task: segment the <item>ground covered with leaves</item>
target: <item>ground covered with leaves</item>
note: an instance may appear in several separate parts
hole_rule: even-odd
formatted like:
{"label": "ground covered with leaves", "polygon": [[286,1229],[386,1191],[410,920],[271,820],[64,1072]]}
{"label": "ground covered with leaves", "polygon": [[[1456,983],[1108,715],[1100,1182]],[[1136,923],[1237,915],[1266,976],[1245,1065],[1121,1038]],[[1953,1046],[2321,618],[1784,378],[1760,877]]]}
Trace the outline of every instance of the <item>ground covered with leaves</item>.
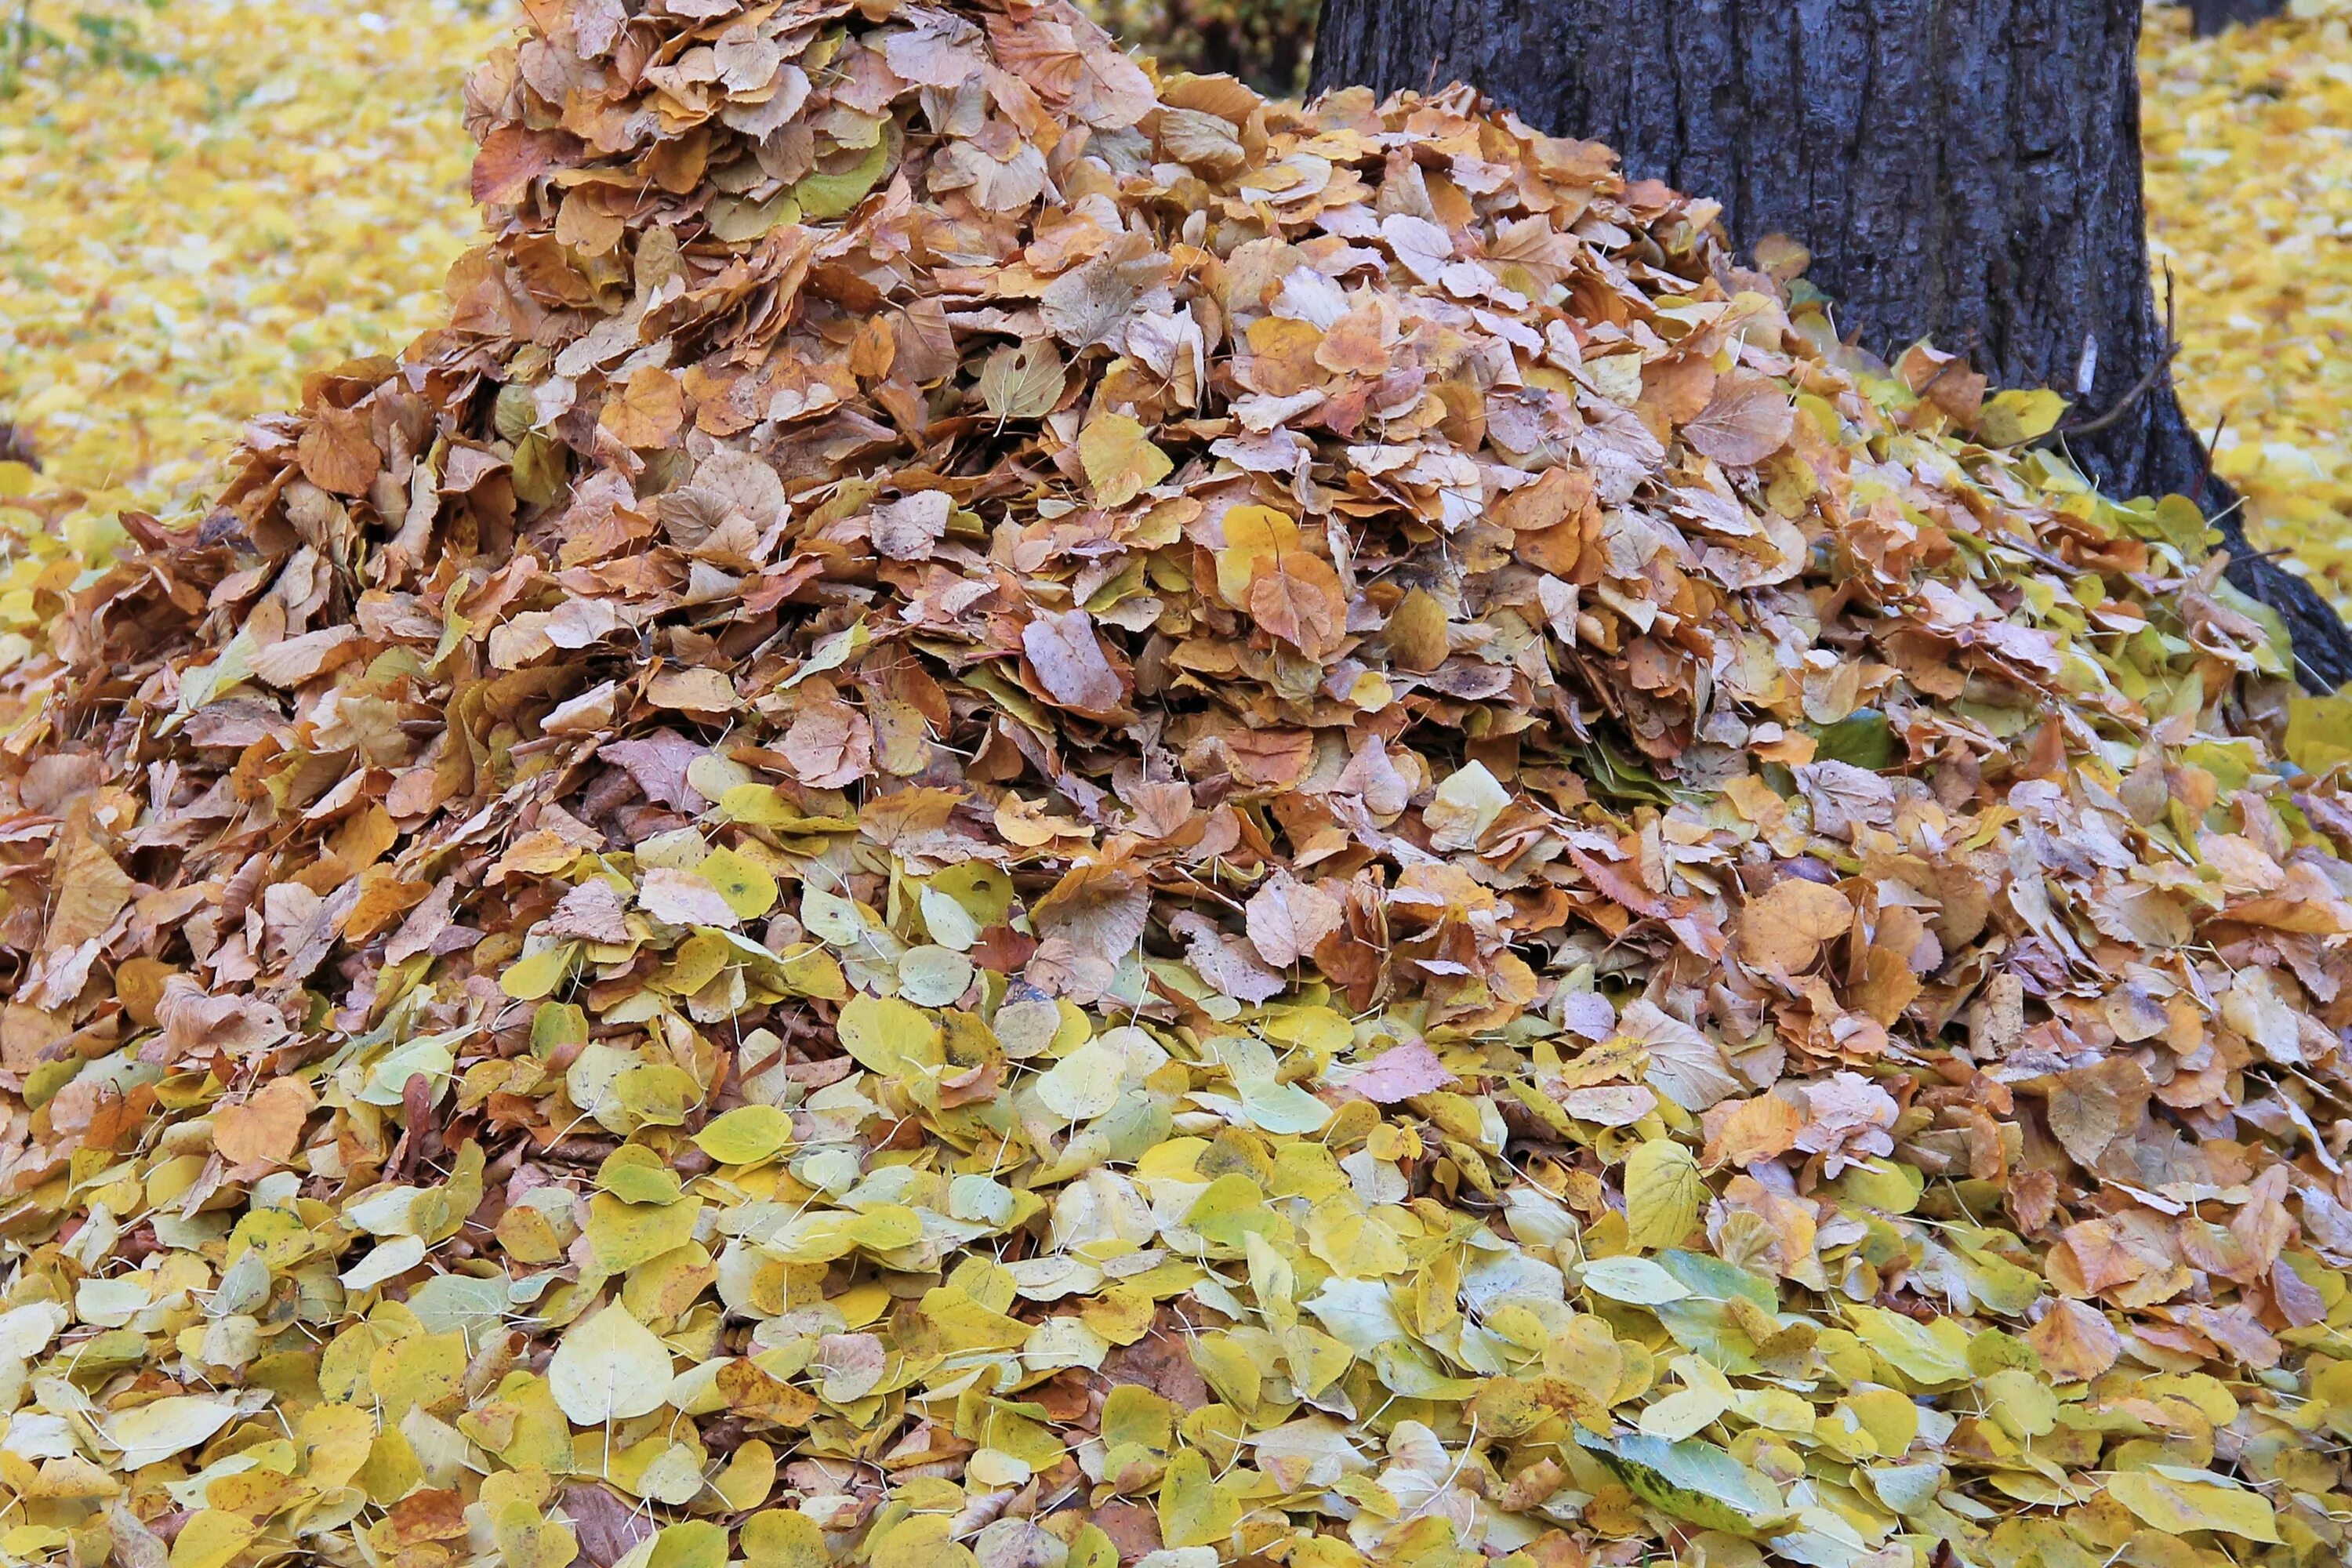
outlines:
{"label": "ground covered with leaves", "polygon": [[2186,8],[2150,8],[2142,56],[2147,189],[2155,258],[2172,270],[2183,349],[2175,375],[2184,406],[2202,433],[2221,429],[2215,468],[2248,499],[2251,537],[2266,547],[2285,549],[2331,594],[2340,611],[2352,611],[2352,5],[2344,0],[2296,0],[2287,16],[2200,40],[2189,36]]}
{"label": "ground covered with leaves", "polygon": [[303,374],[351,353],[394,351],[445,311],[440,285],[446,268],[479,231],[465,186],[469,149],[460,123],[457,82],[510,27],[514,10],[442,0],[388,0],[373,7],[275,0],[173,0],[168,5],[36,4],[28,14],[37,28],[0,106],[0,418],[16,426],[41,463],[43,490],[79,492],[62,504],[97,518],[126,504],[162,510],[189,503],[252,414],[298,400]]}
{"label": "ground covered with leaves", "polygon": [[256,420],[191,527],[128,514],[121,559],[15,584],[19,645],[0,685],[0,1552],[15,1559],[225,1568],[283,1561],[527,1568],[1158,1568],[1800,1563],[1814,1568],[2305,1568],[2346,1556],[2352,1324],[2352,820],[2328,709],[2294,696],[2277,641],[2223,582],[2185,502],[2117,504],[2033,443],[2058,410],[1918,349],[1888,366],[1838,344],[1823,312],[1717,247],[1707,205],[1451,94],[1297,107],[1129,60],[1066,4],[543,0],[467,88],[489,242],[451,269],[446,318],[404,351],[310,375],[297,412]]}

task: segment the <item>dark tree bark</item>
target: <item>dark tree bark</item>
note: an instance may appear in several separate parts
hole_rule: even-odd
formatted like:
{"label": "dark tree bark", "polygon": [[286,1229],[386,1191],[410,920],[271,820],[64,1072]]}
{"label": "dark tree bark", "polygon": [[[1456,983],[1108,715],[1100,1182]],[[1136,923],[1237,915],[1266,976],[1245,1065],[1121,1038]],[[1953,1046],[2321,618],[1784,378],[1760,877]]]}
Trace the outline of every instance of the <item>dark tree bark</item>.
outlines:
{"label": "dark tree bark", "polygon": [[2284,10],[2285,0],[2189,0],[2195,33],[2200,37],[2212,36],[2232,25],[2251,23],[2279,15]]}
{"label": "dark tree bark", "polygon": [[2231,496],[2180,410],[2165,370],[2166,339],[2148,283],[2136,68],[2139,0],[1325,0],[1314,65],[1317,88],[1362,82],[1382,91],[1467,80],[1543,131],[1603,141],[1622,153],[1627,172],[1722,202],[1724,226],[1742,250],[1778,232],[1812,251],[1808,279],[1832,297],[1840,329],[1882,354],[1927,336],[2007,385],[2053,385],[2074,401],[2076,420],[2105,422],[2068,444],[2069,453],[2108,493],[2196,495],[2224,533],[2231,580],[2286,619],[2306,685],[2328,689],[2352,679],[2352,637],[2312,587],[2246,545]]}

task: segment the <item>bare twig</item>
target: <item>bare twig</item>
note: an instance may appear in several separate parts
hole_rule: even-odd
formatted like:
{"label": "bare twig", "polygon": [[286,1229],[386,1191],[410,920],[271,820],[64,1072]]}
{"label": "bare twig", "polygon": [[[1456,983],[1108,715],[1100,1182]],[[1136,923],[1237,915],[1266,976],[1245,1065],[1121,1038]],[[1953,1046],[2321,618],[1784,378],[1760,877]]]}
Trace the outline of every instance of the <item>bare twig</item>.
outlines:
{"label": "bare twig", "polygon": [[2005,443],[2000,449],[2023,447],[2034,441],[2095,433],[2114,425],[2168,374],[2169,364],[2182,348],[2176,331],[2176,310],[2172,277],[2168,263],[2166,267],[2166,301],[2164,334],[2156,356],[2147,372],[2103,414],[2088,419],[2065,421],[2041,435]]}
{"label": "bare twig", "polygon": [[2204,445],[2200,470],[2189,495],[2193,503],[2202,509],[2207,485],[2211,477],[2219,441],[2227,424],[2229,411],[2225,409],[2218,417],[2211,435]]}
{"label": "bare twig", "polygon": [[2113,425],[2131,409],[2132,405],[2149,392],[2164,375],[2172,358],[2179,353],[2180,345],[2176,342],[2168,342],[2150,369],[2105,414],[2089,420],[2064,422],[2046,434],[2053,437],[2091,434]]}

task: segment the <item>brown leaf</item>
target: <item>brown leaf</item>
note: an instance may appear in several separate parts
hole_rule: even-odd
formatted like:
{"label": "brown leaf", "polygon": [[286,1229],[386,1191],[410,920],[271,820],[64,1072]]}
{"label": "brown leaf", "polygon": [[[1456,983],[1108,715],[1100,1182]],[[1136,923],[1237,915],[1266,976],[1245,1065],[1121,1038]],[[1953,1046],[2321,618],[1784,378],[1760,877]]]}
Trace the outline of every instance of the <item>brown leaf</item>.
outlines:
{"label": "brown leaf", "polygon": [[706,754],[708,749],[673,730],[658,730],[635,739],[607,742],[598,748],[598,754],[625,769],[649,800],[690,815],[698,815],[711,804],[688,782],[687,771],[693,762]]}
{"label": "brown leaf", "polygon": [[2049,1089],[2047,1118],[2052,1132],[2076,1161],[2086,1167],[2095,1166],[2111,1142],[2139,1125],[2152,1089],[2146,1073],[2135,1058],[2118,1055],[2090,1068],[2061,1073]]}
{"label": "brown leaf", "polygon": [[1745,1166],[1757,1161],[1773,1158],[1796,1147],[1798,1133],[1805,1120],[1793,1103],[1774,1094],[1766,1094],[1744,1100],[1725,1102],[1710,1109],[1704,1119],[1706,1133],[1705,1162],[1707,1166]]}
{"label": "brown leaf", "polygon": [[2248,1253],[2256,1273],[2268,1271],[2296,1233],[2296,1222],[2282,1202],[2289,1190],[2290,1168],[2283,1163],[2270,1165],[2249,1185],[2247,1200],[2230,1222],[2232,1234]]}
{"label": "brown leaf", "polygon": [[1284,977],[1261,963],[1246,945],[1226,935],[1211,921],[1197,912],[1186,911],[1170,920],[1170,931],[1187,943],[1187,958],[1197,973],[1223,994],[1254,1005],[1271,1000],[1288,987]]}
{"label": "brown leaf", "polygon": [[1150,886],[1129,870],[1099,862],[1084,862],[1073,867],[1045,896],[1032,906],[1032,921],[1042,934],[1059,935],[1081,952],[1114,961],[1128,954],[1142,938],[1149,918],[1150,897]]}
{"label": "brown leaf", "polygon": [[1753,466],[1786,446],[1794,429],[1794,414],[1786,391],[1774,380],[1738,367],[1720,377],[1706,407],[1682,429],[1688,445],[1721,463],[1733,466]]}
{"label": "brown leaf", "polygon": [[732,928],[740,921],[714,884],[692,872],[667,868],[656,868],[646,872],[636,898],[640,908],[655,919],[669,924]]}
{"label": "brown leaf", "polygon": [[336,626],[282,639],[259,650],[250,658],[249,666],[256,679],[281,689],[292,689],[350,656],[342,650],[355,647],[361,634],[352,626]]}
{"label": "brown leaf", "polygon": [[1449,1087],[1459,1081],[1454,1074],[1446,1069],[1426,1045],[1417,1040],[1391,1047],[1347,1080],[1347,1088],[1374,1102],[1386,1105]]}
{"label": "brown leaf", "polygon": [[372,436],[370,416],[362,409],[328,408],[320,409],[300,439],[297,458],[304,476],[321,489],[353,498],[366,493],[382,466],[383,457]]}
{"label": "brown leaf", "polygon": [[1301,961],[1327,936],[1338,930],[1343,915],[1339,902],[1312,884],[1298,881],[1287,870],[1278,870],[1244,905],[1245,929],[1259,955],[1269,964],[1280,970]]}
{"label": "brown leaf", "polygon": [[510,205],[519,203],[529,189],[531,181],[555,164],[562,145],[556,138],[512,123],[495,126],[484,139],[471,171],[470,194],[477,205]]}
{"label": "brown leaf", "polygon": [[43,942],[50,949],[75,945],[104,934],[136,891],[137,884],[89,830],[78,824],[68,828],[57,857],[54,875],[56,892]]}
{"label": "brown leaf", "polygon": [[924,491],[877,507],[868,531],[878,553],[894,560],[915,561],[929,559],[934,547],[946,533],[953,506],[952,499],[943,491]]}
{"label": "brown leaf", "polygon": [[1109,1539],[1120,1564],[1131,1564],[1161,1549],[1161,1538],[1156,1510],[1143,1504],[1114,1499],[1094,1508],[1087,1517]]}
{"label": "brown leaf", "polygon": [[799,781],[812,788],[841,789],[866,776],[873,770],[874,739],[871,723],[853,707],[835,699],[810,705],[795,719],[784,737],[780,752]]}
{"label": "brown leaf", "polygon": [[385,946],[385,957],[390,963],[399,963],[430,952],[453,922],[455,903],[458,891],[457,878],[451,875],[436,883],[415,905]]}
{"label": "brown leaf", "polygon": [[594,875],[564,896],[544,923],[549,934],[560,938],[624,945],[630,940],[619,895],[605,878]]}
{"label": "brown leaf", "polygon": [[1120,706],[1126,689],[1103,650],[1091,617],[1082,609],[1075,609],[1040,615],[1022,627],[1023,647],[1044,690],[1056,704],[1087,714],[1105,714]]}
{"label": "brown leaf", "polygon": [[607,397],[598,422],[625,446],[639,449],[663,448],[676,442],[686,416],[684,391],[676,375],[657,366],[646,366],[635,371],[624,387]]}
{"label": "brown leaf", "polygon": [[1286,551],[1264,563],[1249,585],[1248,608],[1259,626],[1275,636],[1296,646],[1308,658],[1322,659],[1337,649],[1343,636],[1346,608],[1336,570],[1321,558],[1303,551]]}
{"label": "brown leaf", "polygon": [[657,1521],[601,1485],[576,1482],[565,1485],[562,1493],[562,1507],[572,1524],[583,1559],[593,1568],[611,1568],[638,1545],[654,1538],[658,1529]]}
{"label": "brown leaf", "polygon": [[167,979],[156,1012],[164,1032],[142,1053],[142,1057],[169,1066],[196,1055],[220,1052],[235,1057],[255,1054],[282,1040],[288,1031],[282,1015],[258,998],[236,994],[209,994],[191,977],[176,974]]}
{"label": "brown leaf", "polygon": [[1793,973],[1813,963],[1823,943],[1843,934],[1853,923],[1853,909],[1846,896],[1836,888],[1792,875],[1784,877],[1747,905],[1739,916],[1738,933],[1742,960],[1765,973]]}
{"label": "brown leaf", "polygon": [[2104,1373],[2120,1356],[2121,1338],[2104,1315],[2085,1303],[2062,1298],[2053,1300],[2044,1317],[2023,1336],[2041,1358],[2045,1374],[2059,1382],[2083,1382]]}

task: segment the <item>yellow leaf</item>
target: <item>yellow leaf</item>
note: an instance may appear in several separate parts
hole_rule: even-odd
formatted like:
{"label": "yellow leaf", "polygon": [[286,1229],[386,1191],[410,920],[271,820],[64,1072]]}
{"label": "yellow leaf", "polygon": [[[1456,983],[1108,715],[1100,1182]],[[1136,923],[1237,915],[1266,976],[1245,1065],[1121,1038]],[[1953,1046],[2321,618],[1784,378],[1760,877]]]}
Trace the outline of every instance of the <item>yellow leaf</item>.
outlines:
{"label": "yellow leaf", "polygon": [[2210,1481],[2178,1479],[2147,1471],[2127,1471],[2113,1475],[2106,1483],[2109,1493],[2145,1523],[2168,1535],[2179,1535],[2196,1531],[2213,1531],[2267,1544],[2281,1542],[2273,1505],[2259,1493]]}
{"label": "yellow leaf", "polygon": [[727,1558],[727,1532],[721,1525],[707,1521],[688,1521],[667,1525],[657,1533],[646,1568],[725,1568]]}
{"label": "yellow leaf", "polygon": [[745,1105],[713,1118],[693,1140],[705,1153],[723,1164],[745,1165],[765,1161],[793,1142],[791,1115],[777,1107],[763,1105]]}
{"label": "yellow leaf", "polygon": [[507,1502],[499,1511],[493,1522],[494,1540],[509,1568],[567,1568],[580,1554],[574,1531],[563,1523],[545,1518],[541,1511],[520,1500]]}
{"label": "yellow leaf", "polygon": [[876,996],[860,993],[843,1005],[836,1027],[841,1043],[853,1058],[868,1068],[889,1077],[944,1064],[943,1032],[929,1013],[896,998]]}
{"label": "yellow leaf", "polygon": [[2048,433],[2056,426],[2069,405],[2056,393],[2046,388],[2004,390],[1985,400],[1977,433],[1986,445],[2000,447],[2021,444]]}
{"label": "yellow leaf", "polygon": [[549,996],[568,976],[578,944],[562,942],[541,950],[509,967],[500,976],[500,987],[506,995],[518,1000],[537,1001]]}
{"label": "yellow leaf", "polygon": [[2284,746],[2290,760],[2308,772],[2320,773],[2352,758],[2352,700],[2332,696],[2290,698]]}
{"label": "yellow leaf", "polygon": [[236,1515],[207,1508],[189,1518],[173,1542],[170,1554],[170,1568],[225,1568],[259,1531],[259,1525]]}
{"label": "yellow leaf", "polygon": [[598,1193],[590,1201],[586,1232],[598,1266],[612,1274],[623,1273],[687,1243],[692,1237],[697,1216],[703,1206],[700,1199],[689,1198],[666,1205],[632,1205],[608,1193]]}
{"label": "yellow leaf", "polygon": [[731,910],[740,919],[751,920],[765,915],[776,905],[779,889],[775,879],[756,864],[729,849],[722,848],[710,853],[695,869],[698,874],[716,888]]}
{"label": "yellow leaf", "polygon": [[1233,1533],[1240,1520],[1240,1504],[1234,1493],[1214,1480],[1204,1455],[1188,1448],[1171,1461],[1158,1498],[1158,1516],[1163,1545],[1171,1549],[1223,1544]]}
{"label": "yellow leaf", "polygon": [[1173,461],[1150,440],[1146,427],[1129,416],[1112,414],[1099,416],[1079,435],[1079,457],[1097,503],[1106,507],[1122,506],[1169,475],[1173,470]]}
{"label": "yellow leaf", "polygon": [[1283,553],[1298,549],[1298,530],[1295,520],[1271,508],[1252,505],[1232,508],[1223,517],[1224,546],[1215,555],[1218,593],[1226,604],[1236,609],[1246,609],[1252,583],[1262,562],[1271,562]]}
{"label": "yellow leaf", "polygon": [[1646,1141],[1629,1156],[1623,1175],[1629,1239],[1634,1247],[1648,1248],[1668,1247],[1679,1245],[1696,1226],[1706,1194],[1706,1186],[1690,1151],[1669,1138]]}
{"label": "yellow leaf", "polygon": [[670,1353],[661,1342],[620,1306],[613,1305],[566,1331],[546,1371],[557,1404],[576,1426],[593,1426],[649,1413],[660,1405],[674,1374]]}

